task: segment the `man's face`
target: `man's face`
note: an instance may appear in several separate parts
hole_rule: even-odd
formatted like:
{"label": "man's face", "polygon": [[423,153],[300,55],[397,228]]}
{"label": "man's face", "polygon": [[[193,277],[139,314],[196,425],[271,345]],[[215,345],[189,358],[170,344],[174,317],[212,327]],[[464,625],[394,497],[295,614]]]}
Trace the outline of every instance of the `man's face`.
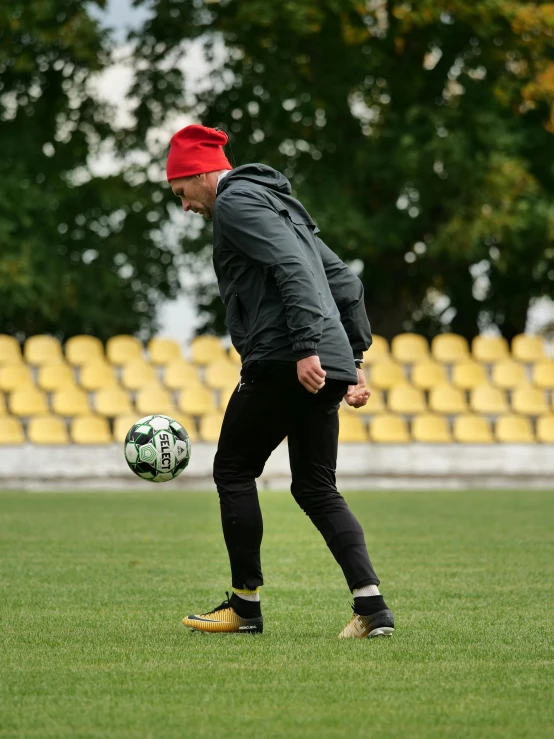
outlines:
{"label": "man's face", "polygon": [[212,220],[216,193],[206,174],[194,175],[196,176],[178,178],[171,181],[170,185],[174,194],[181,200],[183,208],[185,212],[192,211],[201,215],[207,220]]}

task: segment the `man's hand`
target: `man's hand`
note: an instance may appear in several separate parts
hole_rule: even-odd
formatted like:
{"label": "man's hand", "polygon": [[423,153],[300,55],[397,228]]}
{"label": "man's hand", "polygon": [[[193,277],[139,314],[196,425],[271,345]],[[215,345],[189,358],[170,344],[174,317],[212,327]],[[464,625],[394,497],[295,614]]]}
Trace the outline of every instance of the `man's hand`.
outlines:
{"label": "man's hand", "polygon": [[315,355],[297,361],[297,370],[298,378],[302,385],[311,393],[315,394],[324,387],[326,373],[321,366],[319,357]]}
{"label": "man's hand", "polygon": [[348,391],[344,398],[348,405],[357,408],[365,406],[372,392],[366,386],[365,376],[362,369],[357,369],[358,380],[358,384],[348,386]]}

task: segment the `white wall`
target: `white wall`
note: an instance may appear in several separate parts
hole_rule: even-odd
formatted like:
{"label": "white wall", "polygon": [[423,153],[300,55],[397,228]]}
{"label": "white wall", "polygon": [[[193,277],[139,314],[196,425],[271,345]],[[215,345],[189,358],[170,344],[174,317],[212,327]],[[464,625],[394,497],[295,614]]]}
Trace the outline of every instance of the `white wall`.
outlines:
{"label": "white wall", "polygon": [[[340,446],[338,464],[338,487],[343,490],[380,488],[401,489],[455,489],[496,487],[536,488],[554,488],[554,447],[547,445],[387,445],[349,444]],[[128,468],[120,445],[96,447],[74,446],[51,447],[27,445],[0,448],[0,489],[114,489],[118,488],[153,489],[153,485],[136,477]],[[163,484],[169,488],[214,490],[211,473],[216,444],[195,443],[193,447],[190,465],[177,480]],[[273,453],[259,482],[259,489],[286,490],[290,484],[287,448],[285,442]]]}

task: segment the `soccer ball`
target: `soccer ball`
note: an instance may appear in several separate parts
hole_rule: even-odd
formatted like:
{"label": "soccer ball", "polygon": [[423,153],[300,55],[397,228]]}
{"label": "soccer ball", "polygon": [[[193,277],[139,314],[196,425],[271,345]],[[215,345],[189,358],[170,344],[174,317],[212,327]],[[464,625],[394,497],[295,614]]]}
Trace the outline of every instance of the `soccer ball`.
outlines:
{"label": "soccer ball", "polygon": [[134,424],[127,434],[124,444],[125,457],[129,467],[135,474],[144,479],[155,483],[168,481],[177,477],[188,466],[191,451],[189,436],[181,424],[167,416],[161,415],[150,415],[141,419]]}

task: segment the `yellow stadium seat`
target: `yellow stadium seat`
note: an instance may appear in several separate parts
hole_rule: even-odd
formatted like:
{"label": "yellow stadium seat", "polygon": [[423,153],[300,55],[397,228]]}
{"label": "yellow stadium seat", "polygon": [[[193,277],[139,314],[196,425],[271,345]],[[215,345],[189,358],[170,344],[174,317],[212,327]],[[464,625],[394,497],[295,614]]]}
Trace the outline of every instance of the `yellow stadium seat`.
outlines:
{"label": "yellow stadium seat", "polygon": [[[129,415],[133,414],[133,408],[128,393],[119,387],[107,387],[99,390],[95,393],[93,403],[95,412],[102,416],[111,417]],[[141,415],[138,413],[137,418]]]}
{"label": "yellow stadium seat", "polygon": [[452,376],[453,384],[457,387],[464,390],[469,390],[483,384],[487,383],[488,379],[485,369],[474,361],[468,360],[453,365]]}
{"label": "yellow stadium seat", "polygon": [[100,444],[98,445],[110,444],[112,441],[109,424],[106,419],[96,416],[80,416],[73,419],[71,425],[71,435],[73,442],[77,444],[89,445]]}
{"label": "yellow stadium seat", "polygon": [[154,414],[166,415],[174,418],[176,411],[175,405],[171,396],[167,391],[161,388],[146,388],[138,392],[136,396],[135,403],[138,412],[140,416],[144,416]]}
{"label": "yellow stadium seat", "polygon": [[424,361],[416,364],[412,367],[411,379],[414,386],[422,390],[429,390],[434,387],[447,383],[447,376],[443,365],[433,361]]}
{"label": "yellow stadium seat", "polygon": [[546,359],[545,347],[543,339],[538,336],[530,336],[523,334],[519,334],[514,337],[512,341],[512,355],[515,360],[525,363],[531,363],[540,361]]}
{"label": "yellow stadium seat", "polygon": [[355,415],[374,415],[378,413],[382,413],[386,411],[383,393],[382,391],[375,389],[371,389],[371,395],[366,405],[359,408],[355,408],[351,406],[347,405],[345,401],[341,404],[341,411]]}
{"label": "yellow stadium seat", "polygon": [[26,387],[34,387],[32,374],[29,368],[23,364],[5,365],[0,367],[0,391],[9,392]]}
{"label": "yellow stadium seat", "polygon": [[224,416],[223,413],[214,412],[205,415],[200,420],[200,436],[203,441],[208,442],[216,443],[219,439]]}
{"label": "yellow stadium seat", "polygon": [[490,422],[482,416],[467,414],[457,416],[454,420],[453,434],[455,441],[462,443],[485,444],[493,443],[494,439],[492,434]]}
{"label": "yellow stadium seat", "polygon": [[375,363],[371,368],[370,382],[369,385],[378,389],[388,390],[395,386],[405,384],[406,382],[406,377],[402,366],[392,361],[382,361],[384,362]]}
{"label": "yellow stadium seat", "polygon": [[344,413],[341,411],[339,414],[339,443],[363,443],[368,441],[368,432],[363,419],[352,414]]}
{"label": "yellow stadium seat", "polygon": [[464,394],[460,389],[456,388],[451,385],[446,384],[432,388],[429,394],[429,409],[435,413],[447,414],[452,415],[467,412],[467,403]]}
{"label": "yellow stadium seat", "polygon": [[509,358],[509,349],[507,341],[504,337],[492,336],[476,336],[472,342],[472,355],[476,361],[486,363],[491,363],[503,360]]}
{"label": "yellow stadium seat", "polygon": [[531,443],[535,441],[532,426],[530,420],[526,417],[510,414],[497,418],[495,429],[495,436],[498,441],[504,443]]}
{"label": "yellow stadium seat", "polygon": [[16,364],[22,362],[21,348],[19,342],[13,337],[4,334],[0,334],[0,365],[5,364]]}
{"label": "yellow stadium seat", "polygon": [[388,396],[388,406],[390,410],[395,413],[412,415],[426,410],[425,398],[422,391],[412,386],[406,384],[397,386],[391,389]]}
{"label": "yellow stadium seat", "polygon": [[25,361],[32,365],[54,364],[59,363],[64,361],[60,342],[55,337],[47,335],[36,335],[27,339],[24,346]]}
{"label": "yellow stadium seat", "polygon": [[431,414],[421,414],[413,418],[412,423],[412,436],[414,441],[424,443],[450,443],[452,439],[446,419],[442,416]]}
{"label": "yellow stadium seat", "polygon": [[230,361],[233,361],[232,362],[240,367],[242,363],[242,361],[240,355],[233,345],[230,346],[228,354]]}
{"label": "yellow stadium seat", "polygon": [[25,387],[12,392],[9,397],[9,406],[10,412],[14,415],[24,417],[47,415],[49,412],[45,394],[39,390],[33,387]]}
{"label": "yellow stadium seat", "polygon": [[472,389],[470,396],[470,408],[474,413],[491,414],[499,414],[507,412],[508,406],[505,392],[488,384],[484,384]]}
{"label": "yellow stadium seat", "polygon": [[154,367],[141,359],[137,359],[123,366],[122,370],[121,379],[122,385],[129,390],[139,390],[144,388],[149,385],[154,385],[158,384],[158,376]]}
{"label": "yellow stadium seat", "polygon": [[72,417],[82,415],[86,415],[90,413],[90,407],[87,393],[78,388],[72,388],[65,390],[60,390],[54,393],[52,397],[52,410],[58,415],[66,417]]}
{"label": "yellow stadium seat", "polygon": [[190,346],[192,362],[197,365],[203,366],[217,360],[226,358],[226,354],[220,339],[214,336],[208,335],[203,335],[193,339]]}
{"label": "yellow stadium seat", "polygon": [[104,361],[97,361],[81,366],[79,373],[79,381],[81,386],[88,391],[96,391],[105,388],[116,387],[118,383],[113,366]]}
{"label": "yellow stadium seat", "polygon": [[114,420],[114,424],[113,437],[115,442],[122,443],[124,442],[127,434],[131,427],[139,420],[139,416],[135,413],[133,414],[125,414],[117,416]]}
{"label": "yellow stadium seat", "polygon": [[30,419],[27,430],[27,434],[29,441],[35,444],[54,445],[64,445],[69,443],[69,438],[65,423],[61,418],[53,416],[44,416]]}
{"label": "yellow stadium seat", "polygon": [[459,335],[451,333],[444,333],[434,337],[431,343],[431,352],[436,361],[446,364],[451,364],[462,361],[468,358],[469,354],[469,345],[466,339]]}
{"label": "yellow stadium seat", "polygon": [[395,360],[403,364],[412,364],[424,360],[428,358],[429,348],[428,343],[426,338],[420,335],[412,333],[404,333],[394,337],[391,343],[391,351]]}
{"label": "yellow stadium seat", "polygon": [[372,343],[370,347],[363,355],[364,363],[370,365],[376,362],[390,360],[390,355],[388,342],[384,337],[377,335],[373,335],[372,339]]}
{"label": "yellow stadium seat", "polygon": [[75,380],[72,367],[62,363],[51,365],[43,365],[39,368],[38,375],[38,383],[39,387],[48,392],[52,392],[56,390],[74,386]]}
{"label": "yellow stadium seat", "polygon": [[492,374],[492,384],[503,389],[512,389],[527,383],[527,378],[525,368],[520,364],[509,359],[493,365]]}
{"label": "yellow stadium seat", "polygon": [[548,413],[549,408],[546,399],[544,390],[529,386],[526,386],[515,389],[512,393],[511,404],[512,409],[515,413],[524,415],[537,416]]}
{"label": "yellow stadium seat", "polygon": [[12,417],[4,417],[0,419],[0,445],[15,445],[24,444],[25,438],[22,425],[20,420]]}
{"label": "yellow stadium seat", "polygon": [[538,442],[554,444],[554,415],[544,415],[537,419],[536,437]]}
{"label": "yellow stadium seat", "polygon": [[[532,375],[534,384],[543,389],[554,390],[554,361],[546,360],[537,363],[533,366]],[[0,369],[0,386],[1,384],[1,371]]]}
{"label": "yellow stadium seat", "polygon": [[162,338],[152,338],[148,345],[148,352],[152,363],[156,365],[166,365],[170,362],[182,358],[181,351],[178,343],[174,340]]}
{"label": "yellow stadium seat", "polygon": [[197,368],[190,363],[181,359],[179,360],[174,360],[165,367],[163,381],[164,385],[171,390],[179,390],[191,387],[196,387],[201,384],[198,374]]}
{"label": "yellow stadium seat", "polygon": [[396,443],[403,444],[411,441],[406,422],[402,417],[388,414],[375,416],[371,421],[370,426],[370,435],[374,442],[379,443]]}
{"label": "yellow stadium seat", "polygon": [[214,361],[205,367],[205,381],[208,386],[214,389],[228,389],[233,388],[238,384],[240,377],[240,368],[227,359]]}
{"label": "yellow stadium seat", "polygon": [[72,365],[79,366],[92,363],[105,361],[104,350],[102,343],[98,338],[87,335],[80,335],[69,338],[65,345],[65,353],[67,361]]}
{"label": "yellow stadium seat", "polygon": [[111,364],[118,366],[127,364],[134,360],[142,358],[143,352],[143,347],[139,340],[132,336],[128,335],[119,335],[110,338],[106,344],[106,352],[108,360]]}
{"label": "yellow stadium seat", "polygon": [[216,411],[213,393],[206,388],[200,386],[182,390],[179,396],[178,408],[184,413],[193,416],[202,416]]}
{"label": "yellow stadium seat", "polygon": [[0,416],[2,416],[6,415],[7,411],[6,403],[5,402],[4,396],[1,392],[0,395]]}

